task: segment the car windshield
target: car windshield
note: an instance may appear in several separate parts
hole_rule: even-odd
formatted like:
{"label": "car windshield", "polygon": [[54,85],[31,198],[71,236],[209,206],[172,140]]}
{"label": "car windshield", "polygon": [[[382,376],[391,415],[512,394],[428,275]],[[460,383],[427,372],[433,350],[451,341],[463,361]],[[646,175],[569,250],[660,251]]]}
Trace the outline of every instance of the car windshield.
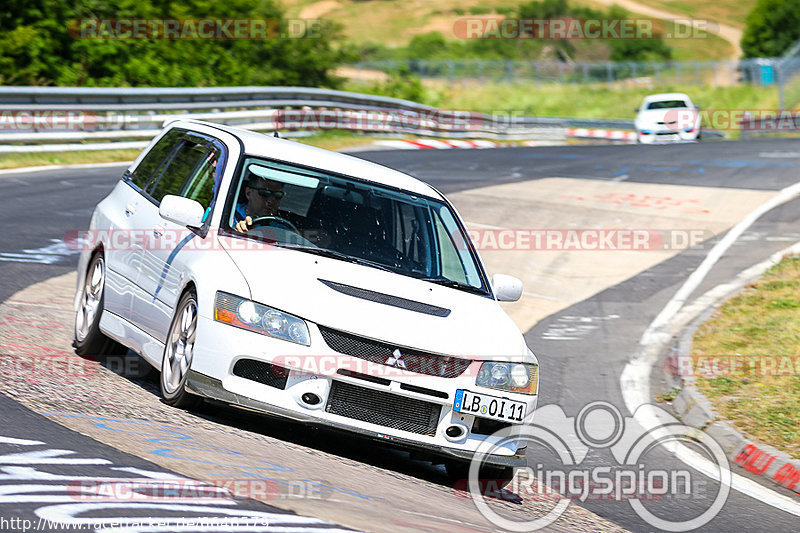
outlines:
{"label": "car windshield", "polygon": [[663,101],[657,101],[651,102],[647,105],[647,109],[659,109],[682,108],[687,108],[688,106],[686,102],[682,100],[665,100]]}
{"label": "car windshield", "polygon": [[249,156],[245,161],[240,174],[234,181],[224,213],[223,227],[235,232],[237,223],[249,215],[253,223],[243,237],[266,240],[279,246],[357,263],[484,295],[489,294],[485,278],[466,235],[449,206],[445,202],[374,184]]}

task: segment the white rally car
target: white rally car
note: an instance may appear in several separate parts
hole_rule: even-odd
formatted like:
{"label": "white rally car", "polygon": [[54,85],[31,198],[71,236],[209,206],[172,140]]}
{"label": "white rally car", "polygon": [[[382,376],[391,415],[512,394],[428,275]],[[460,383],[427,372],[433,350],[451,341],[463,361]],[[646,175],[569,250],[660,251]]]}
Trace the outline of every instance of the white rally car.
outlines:
{"label": "white rally car", "polygon": [[646,96],[640,107],[636,109],[635,128],[638,143],[649,144],[661,142],[692,141],[701,140],[701,118],[698,109],[692,102],[688,95],[681,93],[665,93]]}
{"label": "white rally car", "polygon": [[[161,371],[161,391],[166,403],[188,408],[199,396],[311,424],[341,429],[409,448],[445,465],[461,477],[480,443],[495,439],[498,445],[485,461],[484,473],[506,477],[526,460],[514,436],[535,413],[539,379],[538,364],[518,328],[497,303],[520,298],[523,286],[518,279],[497,273],[490,281],[455,209],[436,189],[410,176],[360,159],[240,129],[193,121],[179,121],[169,124],[138,157],[112,191],[95,209],[79,262],[75,333],[76,350],[83,354],[107,352],[122,346],[132,349]],[[512,439],[491,435],[502,428]]]}

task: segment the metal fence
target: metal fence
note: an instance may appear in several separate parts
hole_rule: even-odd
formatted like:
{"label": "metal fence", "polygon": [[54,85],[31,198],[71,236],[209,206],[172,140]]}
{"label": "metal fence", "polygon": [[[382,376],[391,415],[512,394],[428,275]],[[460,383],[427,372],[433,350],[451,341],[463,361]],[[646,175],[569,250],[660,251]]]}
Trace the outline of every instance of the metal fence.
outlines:
{"label": "metal fence", "polygon": [[572,62],[493,60],[447,60],[367,61],[352,65],[357,77],[364,79],[374,78],[375,71],[386,73],[398,72],[401,68],[426,79],[442,79],[451,81],[496,82],[512,83],[605,84],[652,87],[667,85],[689,85],[728,86],[744,83],[766,86],[774,85],[778,80],[775,71],[780,59],[749,59],[740,61],[603,62]]}
{"label": "metal fence", "polygon": [[279,130],[283,133],[343,130],[386,137],[409,135],[446,138],[477,138],[507,140],[564,140],[569,128],[599,128],[633,131],[633,121],[592,120],[518,116],[444,110],[401,99],[341,91],[296,87],[157,88],[0,87],[0,112],[6,119],[0,125],[0,152],[103,149],[138,146],[158,133],[163,123],[178,119],[206,120],[261,131]]}
{"label": "metal fence", "polygon": [[779,97],[781,109],[796,109],[800,103],[800,39],[777,61],[777,67],[779,79]]}

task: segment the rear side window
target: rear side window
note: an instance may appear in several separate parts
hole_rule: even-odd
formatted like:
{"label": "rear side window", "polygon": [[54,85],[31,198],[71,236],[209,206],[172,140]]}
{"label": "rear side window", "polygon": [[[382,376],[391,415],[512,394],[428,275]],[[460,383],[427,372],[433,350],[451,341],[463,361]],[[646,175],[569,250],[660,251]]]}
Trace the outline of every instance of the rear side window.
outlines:
{"label": "rear side window", "polygon": [[180,129],[173,129],[164,136],[147,154],[137,168],[127,179],[158,204],[165,195],[179,195],[198,201],[205,208],[210,208],[224,165],[226,151],[220,141],[206,136]]}
{"label": "rear side window", "polygon": [[173,129],[161,138],[157,143],[146,155],[134,171],[127,179],[140,189],[144,190],[152,178],[175,149],[182,136],[185,132],[184,130]]}
{"label": "rear side window", "polygon": [[157,203],[166,195],[180,195],[185,184],[194,177],[203,165],[209,154],[208,146],[182,138],[175,154],[161,172],[157,172],[151,179],[151,184],[145,189]]}

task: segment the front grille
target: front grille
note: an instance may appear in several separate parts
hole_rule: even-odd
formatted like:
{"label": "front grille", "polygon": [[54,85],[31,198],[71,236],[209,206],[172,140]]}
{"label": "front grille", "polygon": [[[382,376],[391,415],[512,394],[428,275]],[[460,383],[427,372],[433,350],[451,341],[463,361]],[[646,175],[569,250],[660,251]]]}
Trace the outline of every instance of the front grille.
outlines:
{"label": "front grille", "polygon": [[[421,374],[452,378],[460,376],[471,363],[470,359],[424,353],[415,350],[365,338],[339,331],[323,326],[319,326],[320,331],[327,345],[335,351],[372,362],[385,365],[391,359],[395,359],[394,354],[398,349],[402,355],[401,359],[405,366],[405,370]],[[389,366],[398,367],[397,363]]]}
{"label": "front grille", "polygon": [[249,359],[239,359],[235,364],[233,370],[234,375],[266,385],[280,389],[285,389],[289,371],[281,367],[277,367],[265,362]]}
{"label": "front grille", "polygon": [[333,380],[326,408],[326,412],[357,420],[395,429],[431,436],[435,434],[441,410],[441,406],[435,404],[390,393],[378,391]]}

